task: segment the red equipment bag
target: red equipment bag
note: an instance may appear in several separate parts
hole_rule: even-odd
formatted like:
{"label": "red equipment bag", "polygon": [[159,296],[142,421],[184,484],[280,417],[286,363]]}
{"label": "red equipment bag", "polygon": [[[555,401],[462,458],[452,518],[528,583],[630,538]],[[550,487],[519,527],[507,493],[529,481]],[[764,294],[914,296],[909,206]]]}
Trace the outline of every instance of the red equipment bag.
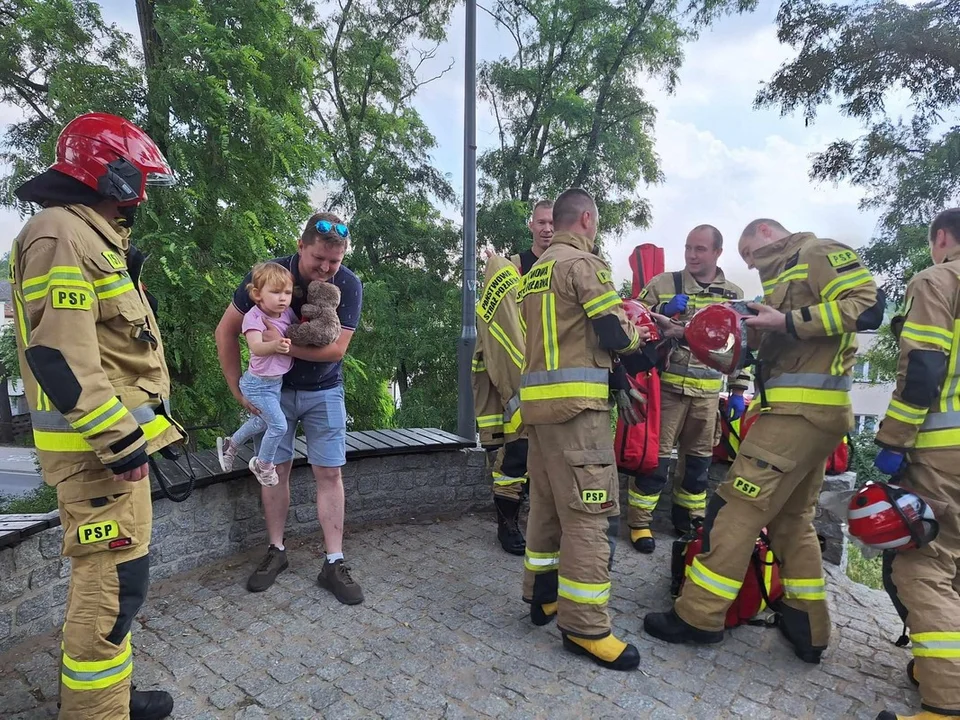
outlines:
{"label": "red equipment bag", "polygon": [[[769,539],[765,531],[761,531],[751,556],[741,589],[728,610],[725,620],[725,628],[732,628],[742,624],[769,625],[764,620],[753,620],[758,614],[780,599],[783,593],[779,572],[779,563],[770,547]],[[674,598],[678,596],[689,574],[689,569],[694,559],[702,550],[702,540],[703,530],[702,521],[697,521],[690,532],[673,543],[671,568],[672,572],[671,593]]]}
{"label": "red equipment bag", "polygon": [[[648,474],[657,469],[659,450],[660,403],[660,377],[654,369],[632,377],[632,385],[646,396],[647,402],[643,408],[644,419],[636,425],[628,425],[618,418],[614,445],[618,469],[633,474]],[[633,273],[631,298],[637,298],[645,285],[654,277],[664,271],[664,250],[647,242],[634,248],[629,260]]]}
{"label": "red equipment bag", "polygon": [[843,440],[828,458],[826,465],[826,475],[838,475],[848,471],[854,454],[854,449],[851,436],[848,433]]}

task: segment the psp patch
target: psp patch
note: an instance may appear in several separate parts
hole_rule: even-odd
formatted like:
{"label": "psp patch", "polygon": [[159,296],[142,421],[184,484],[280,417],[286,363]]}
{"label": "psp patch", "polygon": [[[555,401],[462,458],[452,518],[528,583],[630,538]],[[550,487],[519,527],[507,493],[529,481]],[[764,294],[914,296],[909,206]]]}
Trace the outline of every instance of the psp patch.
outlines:
{"label": "psp patch", "polygon": [[126,264],[122,258],[116,253],[112,251],[105,251],[101,253],[113,269],[122,269],[126,267]]}
{"label": "psp patch", "polygon": [[82,544],[91,544],[115,539],[119,537],[119,525],[114,521],[103,521],[82,525],[78,529],[78,541]]}
{"label": "psp patch", "polygon": [[831,266],[835,268],[859,261],[856,253],[851,250],[844,250],[828,254],[827,259]]}
{"label": "psp patch", "polygon": [[608,494],[606,490],[583,490],[581,496],[584,503],[589,504],[599,504],[607,502],[608,498]]}
{"label": "psp patch", "polygon": [[51,290],[51,302],[53,307],[59,309],[82,310],[90,310],[93,303],[92,292],[81,288],[55,287]]}
{"label": "psp patch", "polygon": [[755,498],[759,495],[761,488],[757,485],[748,481],[741,477],[736,477],[733,486],[734,489],[751,498]]}
{"label": "psp patch", "polygon": [[598,279],[601,284],[608,284],[612,282],[612,271],[604,269],[597,271],[597,275]]}

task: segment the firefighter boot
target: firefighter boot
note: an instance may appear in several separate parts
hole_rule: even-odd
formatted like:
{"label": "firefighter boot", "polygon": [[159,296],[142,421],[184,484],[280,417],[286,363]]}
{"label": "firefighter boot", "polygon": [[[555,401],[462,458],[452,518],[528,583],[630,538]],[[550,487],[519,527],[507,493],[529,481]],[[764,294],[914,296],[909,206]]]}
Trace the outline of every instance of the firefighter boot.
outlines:
{"label": "firefighter boot", "polygon": [[552,602],[550,603],[532,603],[530,613],[531,622],[538,626],[543,626],[555,619],[558,611],[558,602]]}
{"label": "firefighter boot", "polygon": [[703,517],[706,506],[706,491],[708,483],[708,473],[711,461],[711,457],[703,457],[687,455],[683,459],[683,475],[678,488],[675,484],[673,495],[673,503],[671,509],[671,517],[675,530],[681,537],[691,530],[691,518],[696,517]]}
{"label": "firefighter boot", "polygon": [[661,613],[648,613],[644,618],[644,629],[649,635],[666,642],[676,644],[690,643],[701,644],[711,644],[721,642],[723,638],[723,632],[702,630],[691,625],[682,620],[672,608],[669,612]]}
{"label": "firefighter boot", "polygon": [[822,652],[827,648],[813,646],[810,640],[811,634],[809,617],[807,613],[781,602],[777,604],[778,620],[777,625],[786,639],[790,642],[797,657],[807,663],[816,664],[820,663]]}
{"label": "firefighter boot", "polygon": [[498,521],[498,539],[503,549],[510,554],[522,556],[525,551],[525,540],[518,524],[521,502],[517,500],[496,496],[494,500]]}
{"label": "firefighter boot", "polygon": [[655,540],[649,528],[631,528],[631,542],[634,548],[638,551],[645,554],[652,554],[655,550]]}
{"label": "firefighter boot", "polygon": [[131,687],[130,704],[130,720],[160,720],[169,716],[172,712],[174,703],[171,695],[165,691],[137,691]]}
{"label": "firefighter boot", "polygon": [[562,633],[563,647],[574,654],[586,656],[602,667],[609,669],[625,671],[636,669],[639,665],[639,652],[634,645],[625,643],[615,637],[612,633],[601,639],[591,640],[572,636]]}
{"label": "firefighter boot", "polygon": [[922,711],[915,715],[908,716],[902,715],[898,715],[890,711],[884,710],[877,716],[876,720],[949,720],[957,716],[949,716],[928,711]]}

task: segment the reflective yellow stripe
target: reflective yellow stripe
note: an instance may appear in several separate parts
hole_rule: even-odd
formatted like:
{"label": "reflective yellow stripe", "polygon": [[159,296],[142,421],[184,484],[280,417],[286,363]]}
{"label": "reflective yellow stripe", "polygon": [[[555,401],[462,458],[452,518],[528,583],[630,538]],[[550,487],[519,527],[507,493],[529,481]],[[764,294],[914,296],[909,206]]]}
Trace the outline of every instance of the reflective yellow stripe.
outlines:
{"label": "reflective yellow stripe", "polygon": [[525,552],[524,563],[525,568],[535,573],[540,573],[556,571],[559,566],[559,552],[536,552],[526,548]]}
{"label": "reflective yellow stripe", "polygon": [[[795,403],[839,407],[851,404],[848,391],[834,390],[822,390],[803,388],[773,388],[766,391],[767,401],[772,402]],[[760,399],[758,395],[751,402],[750,407],[753,408],[759,405]]]}
{"label": "reflective yellow stripe", "polygon": [[[33,434],[36,449],[49,452],[89,452],[94,449],[79,432],[64,432],[41,430],[34,429]],[[154,419],[140,426],[147,441],[154,439],[172,426],[165,416],[157,415]]]}
{"label": "reflective yellow stripe", "polygon": [[781,578],[781,582],[784,592],[784,596],[789,599],[804,600],[826,600],[826,590],[824,578],[808,579]]}
{"label": "reflective yellow stripe", "polygon": [[555,295],[547,292],[543,297],[541,306],[542,316],[543,338],[545,357],[545,367],[548,371],[559,369],[559,349],[557,333],[557,325]]}
{"label": "reflective yellow stripe", "polygon": [[953,338],[953,333],[949,330],[934,326],[915,323],[906,320],[900,334],[901,339],[908,339],[913,341],[937,346],[950,353]]}
{"label": "reflective yellow stripe", "polygon": [[107,299],[118,296],[127,292],[136,290],[129,276],[125,274],[111,274],[93,283],[96,290],[97,297],[100,299]]}
{"label": "reflective yellow stripe", "polygon": [[625,355],[633,352],[640,346],[641,340],[640,335],[636,327],[631,324],[631,328],[632,338],[626,348],[622,351]]}
{"label": "reflective yellow stripe", "polygon": [[940,395],[939,406],[941,412],[953,412],[960,411],[960,320],[955,320],[953,328],[952,341],[949,353],[947,373]]}
{"label": "reflective yellow stripe", "polygon": [[89,438],[105,430],[123,419],[129,413],[117,397],[113,397],[91,412],[71,424],[84,438]]}
{"label": "reflective yellow stripe", "polygon": [[818,307],[826,335],[831,336],[841,334],[842,330],[842,324],[838,302],[832,301],[821,304]]}
{"label": "reflective yellow stripe", "polygon": [[495,322],[489,324],[489,330],[491,335],[506,351],[510,358],[519,369],[523,364],[523,353],[515,346],[501,326]]}
{"label": "reflective yellow stripe", "polygon": [[927,657],[948,659],[960,658],[960,632],[926,632],[911,634],[910,638],[913,644],[913,653],[915,657]]}
{"label": "reflective yellow stripe", "polygon": [[725,577],[710,570],[695,557],[692,564],[687,567],[686,574],[689,579],[705,590],[719,597],[730,600],[735,600],[742,585],[742,581],[736,581]]}
{"label": "reflective yellow stripe", "polygon": [[680,489],[674,489],[674,503],[679,506],[691,510],[701,510],[706,508],[706,492],[697,493],[695,494],[689,493]]}
{"label": "reflective yellow stripe", "polygon": [[584,583],[571,580],[558,575],[558,596],[579,604],[600,605],[604,604],[608,601],[611,587],[611,583]]}
{"label": "reflective yellow stripe", "polygon": [[129,632],[124,640],[124,649],[115,657],[107,660],[97,661],[81,661],[71,658],[64,649],[62,656],[61,678],[63,685],[73,690],[80,691],[101,690],[112,686],[122,681],[132,673],[132,648]]}
{"label": "reflective yellow stripe", "polygon": [[640,509],[653,511],[656,507],[660,496],[659,493],[654,495],[643,495],[631,489],[628,490],[629,505]]}
{"label": "reflective yellow stripe", "polygon": [[504,416],[504,421],[503,425],[505,434],[509,434],[516,433],[522,424],[522,417],[519,407],[510,417]]}
{"label": "reflective yellow stripe", "polygon": [[615,290],[612,290],[583,304],[583,308],[586,313],[588,318],[592,318],[609,309],[621,303],[621,299]]}
{"label": "reflective yellow stripe", "polygon": [[842,293],[855,287],[869,283],[873,281],[871,274],[866,268],[861,268],[855,272],[841,274],[825,286],[821,292],[821,297],[826,300],[831,301],[839,297]]}
{"label": "reflective yellow stripe", "polygon": [[512,477],[504,475],[503,474],[494,472],[492,476],[494,484],[498,486],[504,487],[517,484],[522,484],[527,482],[527,477]]}
{"label": "reflective yellow stripe", "polygon": [[844,365],[844,356],[847,350],[851,347],[855,340],[855,334],[851,333],[845,333],[841,338],[840,344],[831,366],[831,374],[840,376],[845,374]]}
{"label": "reflective yellow stripe", "polygon": [[887,409],[886,416],[904,423],[912,425],[921,425],[928,412],[928,408],[920,408],[912,406],[892,398]]}
{"label": "reflective yellow stripe", "polygon": [[661,376],[661,382],[665,383],[672,384],[698,389],[709,392],[720,392],[722,385],[722,378],[716,379],[704,379],[678,375],[674,373],[664,372]]}
{"label": "reflective yellow stripe", "polygon": [[526,387],[521,387],[520,394],[521,400],[526,401],[578,398],[605,399],[609,394],[609,387],[607,383],[569,382],[571,383],[559,383]]}
{"label": "reflective yellow stripe", "polygon": [[30,302],[45,297],[49,289],[56,286],[74,287],[88,290],[93,293],[93,285],[85,277],[79,268],[74,266],[54,266],[46,274],[26,280],[20,285],[26,302]]}
{"label": "reflective yellow stripe", "polygon": [[763,290],[765,295],[770,295],[777,285],[795,280],[806,280],[808,276],[809,264],[799,264],[782,272],[775,278],[762,283]]}
{"label": "reflective yellow stripe", "polygon": [[477,422],[478,428],[485,429],[504,425],[503,424],[503,418],[502,414],[498,414],[494,415],[477,416]]}
{"label": "reflective yellow stripe", "polygon": [[960,428],[949,429],[930,431],[920,431],[917,435],[914,448],[918,449],[923,449],[944,448],[956,446],[960,446]]}
{"label": "reflective yellow stripe", "polygon": [[472,362],[472,372],[477,373],[481,373],[486,371],[486,367],[483,361],[475,359]]}

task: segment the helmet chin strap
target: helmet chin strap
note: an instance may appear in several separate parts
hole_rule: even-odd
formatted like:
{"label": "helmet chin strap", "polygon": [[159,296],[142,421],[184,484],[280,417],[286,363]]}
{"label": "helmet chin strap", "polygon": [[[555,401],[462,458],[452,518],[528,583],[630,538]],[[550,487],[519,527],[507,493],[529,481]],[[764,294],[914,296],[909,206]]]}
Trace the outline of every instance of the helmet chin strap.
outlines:
{"label": "helmet chin strap", "polygon": [[135,223],[138,207],[137,205],[121,207],[117,208],[118,216],[115,221],[125,228],[131,228]]}

